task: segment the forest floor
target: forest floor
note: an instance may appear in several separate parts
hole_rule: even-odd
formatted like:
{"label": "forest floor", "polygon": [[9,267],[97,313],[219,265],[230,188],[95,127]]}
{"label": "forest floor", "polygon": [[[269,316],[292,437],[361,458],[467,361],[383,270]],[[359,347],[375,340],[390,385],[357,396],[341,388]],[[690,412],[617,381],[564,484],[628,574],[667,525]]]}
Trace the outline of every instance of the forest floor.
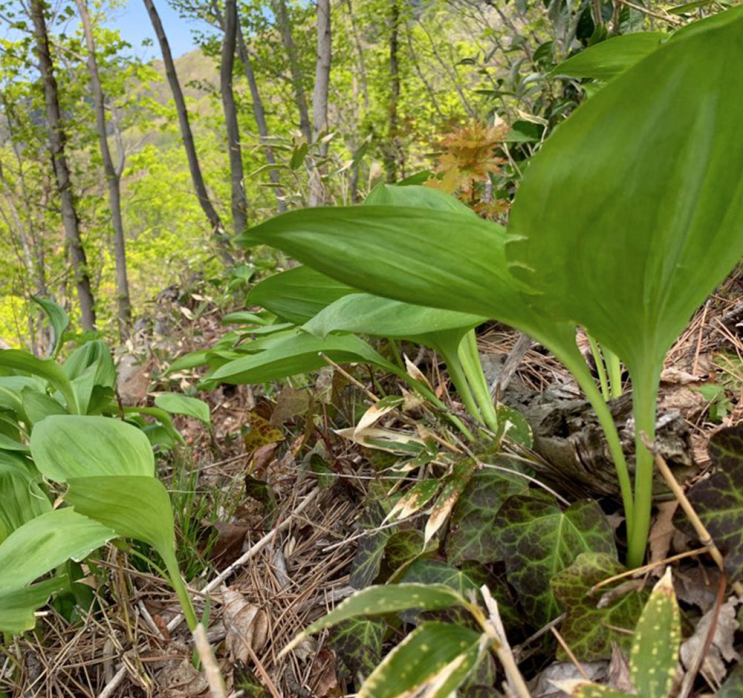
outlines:
{"label": "forest floor", "polygon": [[[288,656],[279,659],[279,651],[305,627],[355,591],[353,582],[360,551],[383,528],[368,524],[369,491],[385,484],[383,457],[336,435],[326,415],[330,404],[353,425],[359,407],[369,407],[367,391],[377,388],[361,369],[352,376],[329,365],[311,386],[289,384],[265,394],[248,386],[224,387],[199,395],[211,405],[213,432],[188,417],[177,420],[187,446],[161,459],[162,475],[172,493],[177,522],[180,560],[200,612],[206,614],[209,637],[230,696],[326,697],[347,695],[355,683],[345,661],[349,646],[321,635],[307,640]],[[22,685],[15,686],[14,696],[189,697],[209,695],[206,679],[193,665],[189,633],[173,594],[158,574],[125,549],[111,547],[96,573],[107,582],[96,611],[72,625],[51,611],[43,618],[42,631],[17,639],[17,656],[23,657]],[[668,357],[661,394],[661,421],[675,425],[669,432],[669,457],[687,483],[703,477],[708,467],[707,440],[721,426],[743,422],[743,342],[741,338],[743,283],[736,277],[704,305]],[[568,496],[591,495],[619,522],[620,503],[610,472],[591,475],[591,468],[605,468],[605,459],[584,456],[594,442],[583,434],[577,392],[568,374],[538,346],[532,346],[520,359],[504,399],[534,417],[536,460],[546,467],[538,476]],[[163,375],[173,357],[210,346],[223,332],[220,309],[202,292],[173,290],[159,297],[153,319],[156,327],[135,337],[120,365],[120,393],[124,402],[144,404],[161,389],[193,389],[193,374]],[[535,698],[564,696],[546,679],[579,677],[582,668],[594,676],[615,669],[614,662],[595,662],[579,669],[571,663],[557,663],[535,634],[512,639]],[[677,594],[697,620],[717,603],[717,579],[709,562],[693,558],[685,564]],[[658,562],[689,549],[689,541],[671,523],[676,501],[662,494],[651,534],[650,562]],[[478,343],[489,379],[495,378],[519,339],[515,333],[494,324],[482,329]],[[551,469],[541,450],[557,444],[587,466],[588,476],[581,481]],[[713,643],[723,668],[707,667],[698,696],[717,684],[734,655],[732,627]],[[415,357],[439,395],[448,396],[446,380],[429,352]],[[421,528],[424,519],[414,516],[401,522],[402,529]],[[383,639],[387,648],[405,635],[399,629]]]}

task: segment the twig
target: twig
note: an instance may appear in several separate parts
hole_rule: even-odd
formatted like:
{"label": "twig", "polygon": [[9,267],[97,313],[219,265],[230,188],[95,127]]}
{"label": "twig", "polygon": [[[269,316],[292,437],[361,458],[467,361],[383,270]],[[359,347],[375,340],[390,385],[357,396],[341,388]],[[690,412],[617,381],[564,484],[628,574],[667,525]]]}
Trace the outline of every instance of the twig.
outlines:
{"label": "twig", "polygon": [[519,669],[508,641],[499,611],[497,602],[493,598],[487,585],[483,585],[480,590],[486,607],[489,613],[488,624],[492,632],[492,636],[495,641],[494,648],[506,675],[510,691],[518,698],[530,698],[530,693],[523,677]]}
{"label": "twig", "polygon": [[628,0],[615,0],[615,2],[628,7],[648,16],[650,16],[676,26],[680,26],[684,21],[667,13],[659,13],[639,5],[634,4]]}
{"label": "twig", "polygon": [[200,622],[193,631],[194,644],[204,669],[204,675],[207,681],[212,698],[227,698],[227,694],[222,676],[211,648],[208,641],[204,627]]}
{"label": "twig", "polygon": [[[686,495],[665,461],[646,434],[642,433],[641,438],[647,449],[653,454],[656,465],[684,511],[703,545],[707,549],[724,576],[725,573],[724,566],[724,558],[714,542],[711,535],[693,508]],[[732,583],[732,588],[739,597],[743,597],[743,585],[736,581]]]}
{"label": "twig", "polygon": [[570,660],[574,664],[585,680],[590,682],[591,680],[584,667],[579,662],[569,646],[556,628],[553,625],[550,629],[560,645],[567,655]]}

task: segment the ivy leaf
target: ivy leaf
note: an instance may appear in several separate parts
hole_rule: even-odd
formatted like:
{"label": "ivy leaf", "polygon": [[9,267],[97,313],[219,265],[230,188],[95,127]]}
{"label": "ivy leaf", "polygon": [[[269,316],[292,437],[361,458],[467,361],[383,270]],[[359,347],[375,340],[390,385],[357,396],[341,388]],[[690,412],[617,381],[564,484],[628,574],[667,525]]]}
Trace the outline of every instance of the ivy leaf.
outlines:
{"label": "ivy leaf", "polygon": [[353,618],[337,625],[330,633],[329,642],[331,648],[337,652],[346,666],[353,675],[361,674],[365,676],[369,676],[379,664],[382,656],[382,646],[384,635],[387,625],[384,621],[359,618]]}
{"label": "ivy leaf", "polygon": [[502,504],[510,496],[527,492],[528,482],[523,478],[486,467],[474,473],[452,512],[450,527],[446,540],[447,559],[453,564],[457,565],[468,559],[477,561],[485,564],[497,561],[500,556],[495,528],[495,519]]}
{"label": "ivy leaf", "polygon": [[365,535],[359,539],[356,553],[351,565],[349,581],[350,586],[358,589],[362,589],[372,584],[379,575],[386,546],[392,532],[390,528],[379,528],[383,520],[389,505],[385,499],[374,498],[367,505],[359,521],[359,526],[365,531]]}
{"label": "ivy leaf", "polygon": [[422,559],[414,562],[408,569],[401,580],[406,583],[435,584],[442,584],[451,588],[459,594],[466,598],[471,591],[479,590],[479,584],[464,572],[442,561],[429,559]]}
{"label": "ivy leaf", "polygon": [[[628,654],[631,643],[631,634],[641,614],[647,594],[633,589],[615,596],[609,593],[619,585],[618,581],[589,597],[588,593],[594,585],[626,570],[623,566],[613,558],[603,553],[581,553],[572,565],[553,577],[552,588],[557,598],[567,611],[561,626],[561,632],[566,642],[579,660],[588,662],[610,658],[613,642]],[[558,658],[568,662],[568,658],[563,649],[558,649]],[[612,599],[607,605],[601,604],[602,599],[607,599],[607,592]],[[620,632],[624,628],[628,633]]]}
{"label": "ivy leaf", "polygon": [[555,502],[529,495],[516,495],[508,499],[499,511],[494,524],[500,549],[506,564],[508,582],[516,589],[519,599],[531,622],[541,627],[560,614],[561,607],[550,585],[551,579],[574,562],[578,554],[586,552],[602,552],[616,558],[616,551],[611,527],[599,506],[591,500],[578,501],[563,511]]}
{"label": "ivy leaf", "polygon": [[743,695],[743,665],[739,664],[732,672],[727,679],[720,690],[717,694],[717,698],[737,698],[737,696]]}
{"label": "ivy leaf", "polygon": [[[743,425],[720,430],[712,436],[709,443],[709,456],[713,465],[717,470],[711,477],[696,484],[688,493],[689,500],[715,542],[724,553],[725,570],[732,578],[740,578],[743,574]],[[693,535],[693,530],[680,511],[677,520],[677,525]]]}

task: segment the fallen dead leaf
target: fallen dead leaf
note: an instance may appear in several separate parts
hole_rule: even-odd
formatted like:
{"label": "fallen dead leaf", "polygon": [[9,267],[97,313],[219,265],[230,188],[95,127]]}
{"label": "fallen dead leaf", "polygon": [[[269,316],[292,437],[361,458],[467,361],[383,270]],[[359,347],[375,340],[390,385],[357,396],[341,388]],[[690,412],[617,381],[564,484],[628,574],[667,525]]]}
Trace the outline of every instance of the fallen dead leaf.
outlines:
{"label": "fallen dead leaf", "polygon": [[256,654],[264,647],[267,640],[268,630],[268,617],[265,611],[247,601],[242,594],[223,586],[222,593],[224,603],[223,620],[226,631],[226,647],[233,661],[247,664],[250,657],[250,648]]}
{"label": "fallen dead leaf", "polygon": [[[656,563],[665,559],[668,555],[675,530],[673,523],[674,513],[678,507],[678,503],[675,499],[671,501],[662,502],[657,505],[658,511],[649,535],[650,563]],[[663,570],[660,564],[653,572],[658,576],[662,575]]]}
{"label": "fallen dead leaf", "polygon": [[629,664],[616,643],[612,643],[612,654],[608,670],[608,685],[617,690],[631,694],[636,692],[631,679]]}

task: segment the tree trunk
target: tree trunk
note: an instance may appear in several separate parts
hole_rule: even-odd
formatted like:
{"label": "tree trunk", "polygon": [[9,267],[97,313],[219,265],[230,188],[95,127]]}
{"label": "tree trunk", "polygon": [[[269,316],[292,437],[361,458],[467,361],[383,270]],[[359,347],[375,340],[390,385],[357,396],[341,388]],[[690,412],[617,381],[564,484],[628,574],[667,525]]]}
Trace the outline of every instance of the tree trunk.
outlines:
{"label": "tree trunk", "polygon": [[236,106],[233,89],[234,60],[236,47],[238,20],[236,0],[225,0],[225,15],[220,74],[220,87],[227,130],[231,180],[231,207],[235,234],[240,235],[247,229],[247,214],[248,204],[244,187],[244,177],[241,146]]}
{"label": "tree trunk", "polygon": [[[238,21],[237,32],[237,42],[238,56],[241,62],[250,89],[254,116],[260,137],[263,143],[267,163],[275,166],[276,162],[272,149],[265,143],[269,135],[263,103],[253,69],[249,52]],[[282,190],[279,186],[280,182],[278,169],[269,169],[269,175],[273,184],[279,212],[284,212],[286,208]]]}
{"label": "tree trunk", "polygon": [[363,49],[359,35],[352,4],[352,0],[346,0],[346,4],[348,12],[352,33],[354,40],[354,44],[358,57],[359,77],[364,103],[365,114],[369,113],[369,96],[367,72]]}
{"label": "tree trunk", "polygon": [[143,0],[148,12],[160,46],[167,77],[175,103],[178,116],[183,143],[187,154],[192,181],[200,204],[212,228],[213,234],[219,244],[221,256],[225,264],[231,265],[235,262],[230,252],[228,239],[222,222],[209,197],[199,163],[184,97],[178,78],[169,44],[160,18],[152,0]]}
{"label": "tree trunk", "polygon": [[386,178],[388,182],[394,182],[397,178],[399,143],[398,105],[401,89],[398,53],[398,37],[400,21],[400,11],[399,0],[390,0],[390,29],[389,60],[390,96],[388,110],[388,144],[385,150],[385,160]]}
{"label": "tree trunk", "polygon": [[298,109],[300,121],[300,130],[309,144],[313,141],[306,96],[304,89],[302,73],[292,35],[292,29],[286,6],[285,0],[274,0],[273,6],[277,21],[280,34],[285,48],[290,70],[296,105]]}
{"label": "tree trunk", "polygon": [[70,173],[65,153],[66,139],[63,131],[57,84],[55,76],[45,18],[43,0],[30,0],[30,11],[34,27],[34,35],[45,99],[48,137],[57,190],[60,196],[61,210],[67,245],[73,270],[81,310],[82,326],[85,331],[94,331],[96,322],[93,295],[87,267],[87,261],[81,238],[78,218],[74,203]]}
{"label": "tree trunk", "polygon": [[[332,50],[330,0],[317,0],[317,53],[315,79],[312,102],[313,106],[313,140],[317,142],[328,127],[328,107]],[[310,174],[310,205],[317,205],[323,203],[325,198],[325,193],[321,177],[322,173],[319,167],[314,166]],[[320,158],[326,158],[328,153],[328,143],[321,143],[319,148]]]}
{"label": "tree trunk", "polygon": [[118,322],[119,336],[123,341],[128,336],[131,323],[131,303],[128,283],[124,228],[121,207],[120,177],[115,167],[107,139],[107,124],[105,110],[105,99],[97,63],[95,42],[87,6],[86,0],[76,0],[84,31],[88,55],[87,61],[96,115],[96,128],[108,189],[108,195],[112,218],[116,275],[116,284],[118,308]]}

